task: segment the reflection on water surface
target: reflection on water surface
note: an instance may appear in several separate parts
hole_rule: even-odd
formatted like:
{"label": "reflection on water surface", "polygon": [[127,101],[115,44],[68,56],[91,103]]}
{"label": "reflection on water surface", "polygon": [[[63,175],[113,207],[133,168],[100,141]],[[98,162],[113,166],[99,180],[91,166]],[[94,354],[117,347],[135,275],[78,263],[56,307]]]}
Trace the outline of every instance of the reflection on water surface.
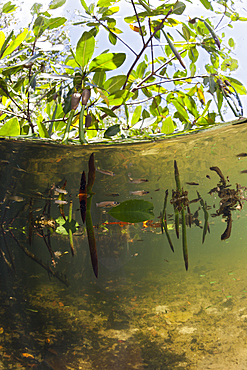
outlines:
{"label": "reflection on water surface", "polygon": [[[1,252],[0,339],[0,368],[5,369],[209,369],[245,369],[247,360],[246,344],[247,340],[246,211],[247,130],[246,125],[222,127],[212,131],[155,143],[96,147],[64,147],[53,145],[2,141],[0,149]],[[96,181],[92,181],[89,162],[93,152]],[[89,247],[93,237],[95,241],[96,256]],[[179,184],[174,167],[176,162],[179,176]],[[97,254],[98,278],[94,265]],[[188,256],[188,272],[186,269],[186,248]]]}

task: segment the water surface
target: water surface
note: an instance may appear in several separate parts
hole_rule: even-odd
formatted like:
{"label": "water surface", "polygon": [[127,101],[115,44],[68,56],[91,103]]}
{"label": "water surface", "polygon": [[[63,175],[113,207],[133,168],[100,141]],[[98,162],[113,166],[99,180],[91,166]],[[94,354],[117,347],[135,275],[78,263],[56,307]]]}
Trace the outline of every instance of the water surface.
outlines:
{"label": "water surface", "polygon": [[[247,164],[247,125],[243,124],[219,128],[207,132],[151,143],[110,146],[65,147],[58,145],[2,141],[0,148],[1,243],[0,346],[0,368],[7,369],[76,369],[245,369],[247,361],[246,343],[247,339],[246,205],[242,199],[231,207],[231,232],[225,240],[221,240],[227,225],[227,217],[223,213],[215,217],[222,201],[217,192],[221,177],[209,167],[219,167],[226,181],[226,189],[236,189],[236,183],[244,188],[238,195],[244,197],[247,184]],[[98,279],[94,274],[91,263],[86,228],[82,221],[78,196],[82,172],[88,173],[88,160],[93,152],[97,169],[112,171],[116,175],[112,176],[96,171],[91,211],[99,263]],[[206,206],[209,228],[202,244],[205,216],[200,200],[189,204],[193,225],[187,226],[188,272],[185,268],[182,247],[182,225],[178,240],[174,228],[174,209],[170,201],[176,186],[174,174],[174,159],[178,166],[181,185],[188,193],[189,201],[198,199],[197,190]],[[152,202],[154,216],[149,223],[124,224],[107,214],[110,208],[97,207],[96,203],[108,201],[121,203],[132,198]],[[68,217],[70,200],[73,205],[73,220],[77,223],[73,233],[75,256],[71,254],[69,238],[64,228],[57,223],[61,218],[59,206],[55,202],[54,187],[66,189],[64,213]],[[159,216],[163,209],[165,192],[168,188],[167,222],[174,249],[173,254],[165,234],[161,233]],[[150,193],[137,196],[131,192],[143,190]],[[142,183],[133,183],[130,179],[148,179]],[[55,228],[49,230],[49,221],[55,223]]]}

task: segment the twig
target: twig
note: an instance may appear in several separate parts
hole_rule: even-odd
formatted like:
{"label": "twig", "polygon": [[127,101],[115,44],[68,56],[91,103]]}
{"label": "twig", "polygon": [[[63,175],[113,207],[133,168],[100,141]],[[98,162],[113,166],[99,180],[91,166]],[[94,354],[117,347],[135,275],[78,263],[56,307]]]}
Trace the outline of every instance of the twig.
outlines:
{"label": "twig", "polygon": [[155,85],[158,85],[162,83],[167,83],[177,81],[190,80],[188,79],[202,78],[209,77],[206,75],[194,76],[190,76],[186,77],[176,78],[170,79],[160,75],[155,75],[160,78],[164,78],[165,80],[166,81],[161,81],[148,84],[138,87],[133,88],[131,91],[131,92],[135,92],[137,90],[141,89]]}
{"label": "twig", "polygon": [[[153,43],[151,38],[151,61],[152,71],[152,75],[154,72],[154,62],[153,47]],[[151,34],[151,25],[150,18],[148,20],[149,26],[150,36]]]}
{"label": "twig", "polygon": [[20,244],[18,240],[13,233],[12,230],[9,230],[10,233],[13,238],[17,244],[27,256],[33,260],[47,271],[49,275],[51,275],[56,278],[68,287],[69,285],[66,275],[63,274],[52,270],[51,267],[43,263],[43,261],[37,257],[21,244]]}
{"label": "twig", "polygon": [[127,44],[119,37],[105,25],[94,15],[93,18],[100,24],[109,32],[112,34],[121,42],[133,53],[137,56],[136,52]]}
{"label": "twig", "polygon": [[141,26],[139,17],[137,13],[135,5],[133,0],[131,0],[132,5],[134,9],[135,14],[138,22],[139,30],[140,28],[140,32],[142,39],[144,45],[145,43],[145,42]]}
{"label": "twig", "polygon": [[146,43],[143,46],[139,54],[137,55],[135,60],[131,66],[127,74],[125,83],[124,84],[122,89],[124,90],[127,84],[128,80],[129,77],[136,64],[140,58],[144,51],[147,47],[149,43],[156,33],[160,30],[163,25],[165,21],[171,13],[172,12],[172,8],[171,8],[166,15],[164,19],[160,22],[159,26],[156,27],[154,31],[150,36]]}
{"label": "twig", "polygon": [[[9,98],[17,107],[21,112],[23,112],[22,108],[17,104],[15,100],[11,97],[7,90],[0,84],[0,89],[4,90],[3,91]],[[25,111],[24,113],[26,114]]]}

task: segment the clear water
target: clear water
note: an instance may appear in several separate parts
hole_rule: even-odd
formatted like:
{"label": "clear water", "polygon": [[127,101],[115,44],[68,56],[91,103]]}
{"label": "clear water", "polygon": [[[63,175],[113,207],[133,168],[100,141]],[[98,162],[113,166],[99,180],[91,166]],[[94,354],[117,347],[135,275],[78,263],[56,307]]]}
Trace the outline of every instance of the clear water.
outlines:
{"label": "clear water", "polygon": [[[174,369],[247,369],[247,279],[246,272],[247,242],[246,203],[241,211],[233,207],[231,236],[225,240],[220,239],[226,228],[226,218],[212,216],[219,207],[220,199],[217,193],[209,194],[210,189],[218,186],[220,178],[210,167],[217,166],[222,172],[230,189],[236,189],[236,182],[247,187],[247,174],[241,172],[247,169],[247,157],[237,157],[238,154],[247,152],[247,125],[242,124],[159,142],[113,146],[75,147],[69,148],[55,145],[1,141],[0,150],[0,197],[1,203],[0,312],[0,369]],[[174,227],[174,210],[170,202],[172,189],[176,188],[174,173],[174,159],[177,163],[182,187],[187,190],[189,201],[198,198],[196,190],[207,204],[210,231],[202,244],[204,215],[200,202],[190,203],[190,212],[195,216],[192,226],[187,228],[189,268],[185,270],[182,248],[182,229],[180,224],[180,239],[176,238]],[[88,160],[93,151],[96,167],[114,172],[115,176],[106,175],[97,171],[93,189],[92,214],[99,264],[98,279],[94,275],[90,258],[87,235],[81,219],[78,196],[82,171],[88,172]],[[43,216],[55,220],[60,217],[60,209],[53,199],[49,202],[49,189],[54,185],[61,188],[67,180],[65,200],[73,202],[73,218],[79,226],[73,236],[75,255],[71,256],[69,237],[54,231],[48,240],[48,229],[34,223]],[[154,207],[153,225],[146,227],[142,223],[122,224],[108,214],[108,209],[96,207],[96,203],[107,201],[123,202],[130,199],[150,200]],[[166,188],[169,192],[167,208],[169,232],[175,249],[173,253],[158,223]],[[52,261],[48,246],[55,252],[66,253]],[[137,184],[129,182],[129,176],[134,179],[145,178],[148,182]],[[141,197],[129,193],[138,190],[150,191]],[[64,206],[64,213],[68,217],[69,203]],[[32,225],[31,246],[29,240],[30,221]],[[189,185],[185,182],[195,182],[200,185]],[[46,270],[52,269],[54,276]],[[109,195],[119,192],[119,196]]]}

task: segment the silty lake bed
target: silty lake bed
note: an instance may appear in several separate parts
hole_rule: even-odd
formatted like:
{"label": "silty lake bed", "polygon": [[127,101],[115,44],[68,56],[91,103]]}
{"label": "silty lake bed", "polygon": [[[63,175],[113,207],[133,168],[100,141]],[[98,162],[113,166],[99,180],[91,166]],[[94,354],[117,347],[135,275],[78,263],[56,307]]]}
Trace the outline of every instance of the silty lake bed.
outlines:
{"label": "silty lake bed", "polygon": [[[247,124],[238,125],[230,125],[199,133],[151,143],[104,146],[67,147],[58,145],[3,140],[0,145],[1,257],[0,279],[1,284],[0,305],[0,369],[7,369],[192,369],[247,369],[247,277],[246,273],[247,253],[247,233],[246,202],[247,192]],[[90,213],[97,252],[98,274],[96,279],[91,261],[87,231],[81,216],[80,202],[82,198],[80,191],[83,170],[88,181],[88,161],[93,152],[96,170]],[[183,219],[179,211],[179,240],[176,235],[174,202],[185,208],[188,268],[186,272],[183,250]],[[144,213],[143,202],[150,202],[152,207],[148,211],[154,215],[145,222],[131,222],[138,203]],[[166,190],[168,194],[165,219],[174,250],[170,246],[165,232],[161,230],[161,218]],[[174,161],[177,165],[184,197],[171,192],[176,189]],[[108,214],[127,201],[128,208],[118,219]]]}

